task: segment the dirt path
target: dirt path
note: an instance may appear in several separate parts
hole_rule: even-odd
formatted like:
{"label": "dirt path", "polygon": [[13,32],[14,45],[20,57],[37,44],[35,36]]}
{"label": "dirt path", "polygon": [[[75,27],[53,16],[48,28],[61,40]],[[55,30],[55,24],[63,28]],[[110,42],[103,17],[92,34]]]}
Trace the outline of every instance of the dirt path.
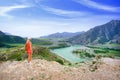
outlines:
{"label": "dirt path", "polygon": [[89,70],[92,68],[96,68],[90,63],[84,64],[79,64],[79,66],[73,67],[65,66],[53,61],[54,62],[50,62],[45,60],[41,60],[39,59],[33,60],[31,65],[27,64],[27,61],[14,61],[12,62],[8,61],[0,64],[0,80],[120,80],[120,60],[117,59],[105,58],[101,60],[101,64],[99,64],[97,65],[97,69],[94,71]]}

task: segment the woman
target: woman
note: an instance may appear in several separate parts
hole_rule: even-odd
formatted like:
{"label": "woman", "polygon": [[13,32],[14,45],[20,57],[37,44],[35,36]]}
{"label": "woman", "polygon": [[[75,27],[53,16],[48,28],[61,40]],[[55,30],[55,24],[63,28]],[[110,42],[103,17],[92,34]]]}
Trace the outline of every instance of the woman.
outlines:
{"label": "woman", "polygon": [[25,49],[26,53],[27,51],[28,57],[28,63],[30,63],[31,65],[32,55],[32,51],[33,53],[32,48],[32,43],[30,38],[28,38],[26,42]]}

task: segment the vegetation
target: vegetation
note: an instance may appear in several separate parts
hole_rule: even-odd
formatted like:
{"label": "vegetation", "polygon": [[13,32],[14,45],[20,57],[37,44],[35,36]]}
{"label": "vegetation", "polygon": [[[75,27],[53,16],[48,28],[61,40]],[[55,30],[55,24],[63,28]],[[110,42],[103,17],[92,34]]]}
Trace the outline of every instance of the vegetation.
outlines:
{"label": "vegetation", "polygon": [[80,49],[72,51],[74,52],[72,53],[79,55],[79,56],[84,58],[85,57],[94,57],[98,55],[101,55],[103,57],[109,57],[113,58],[120,57],[120,50],[118,49],[111,48],[103,47],[98,46],[100,47],[96,46],[98,47],[92,46],[86,46],[89,47],[92,51],[93,49],[93,53],[91,53],[91,51],[86,49],[84,50],[80,50]]}
{"label": "vegetation", "polygon": [[48,39],[37,39],[33,38],[32,40],[33,44],[38,45],[52,45],[54,43]]}
{"label": "vegetation", "polygon": [[87,52],[86,50],[73,50],[72,53],[79,55],[81,58],[90,57],[88,58],[95,57],[95,55]]}
{"label": "vegetation", "polygon": [[21,37],[17,36],[8,35],[0,34],[0,42],[3,43],[25,43],[25,39]]}
{"label": "vegetation", "polygon": [[61,64],[64,65],[64,61],[60,59],[57,59],[56,61]]}
{"label": "vegetation", "polygon": [[89,66],[89,70],[93,72],[97,70],[102,63],[101,60],[101,55],[96,55],[95,59],[93,60]]}
{"label": "vegetation", "polygon": [[115,58],[116,57],[120,57],[120,51],[118,50],[106,49],[102,48],[100,49],[94,49],[95,53],[101,55],[103,56],[101,57],[110,57]]}
{"label": "vegetation", "polygon": [[10,45],[13,44],[24,44],[25,43],[25,39],[19,36],[7,35],[1,31],[0,32],[0,48],[4,47],[5,48],[15,47],[17,45]]}
{"label": "vegetation", "polygon": [[120,49],[116,49],[113,47],[111,48],[100,46],[95,47],[97,46],[86,46],[95,50],[93,51],[97,54],[101,55],[103,57],[110,57],[115,58],[116,57],[120,57]]}
{"label": "vegetation", "polygon": [[7,45],[9,44],[1,43],[0,41],[0,47],[4,47],[9,48],[13,46]]}
{"label": "vegetation", "polygon": [[0,61],[14,60],[19,60],[17,61],[22,60],[24,59],[24,55],[25,53],[23,49],[24,48],[1,48],[0,51]]}
{"label": "vegetation", "polygon": [[[21,60],[25,60],[27,57],[27,53],[25,53],[24,47],[15,47],[13,48],[0,48],[0,61],[15,60],[20,61]],[[33,58],[37,59],[35,58],[40,59],[44,59],[50,61],[56,61],[60,63],[60,64],[64,64],[66,61],[67,63],[67,61],[53,53],[50,52],[50,50],[44,47],[36,46],[34,46],[33,49]]]}
{"label": "vegetation", "polygon": [[21,43],[0,43],[0,48],[10,48],[17,47],[21,47],[25,45]]}
{"label": "vegetation", "polygon": [[70,45],[69,46],[66,42],[62,42],[57,45],[55,46],[50,46],[49,49],[55,49],[60,48],[69,47]]}
{"label": "vegetation", "polygon": [[107,49],[94,49],[94,51],[96,54],[101,53],[108,53],[110,51]]}

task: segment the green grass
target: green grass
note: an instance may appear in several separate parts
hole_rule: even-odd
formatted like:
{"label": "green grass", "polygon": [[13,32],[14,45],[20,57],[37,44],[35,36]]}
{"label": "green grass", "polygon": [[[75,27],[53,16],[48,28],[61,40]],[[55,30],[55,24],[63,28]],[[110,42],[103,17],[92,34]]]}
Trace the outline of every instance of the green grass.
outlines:
{"label": "green grass", "polygon": [[0,43],[0,48],[8,48],[17,47],[21,47],[25,45],[26,44],[18,43]]}
{"label": "green grass", "polygon": [[56,63],[57,62],[61,64],[64,65],[64,61],[60,59],[56,59]]}
{"label": "green grass", "polygon": [[71,45],[66,44],[68,43],[62,42],[57,45],[55,46],[50,46],[49,49],[56,49],[60,48],[69,47]]}
{"label": "green grass", "polygon": [[109,52],[105,53],[99,53],[106,57],[111,57],[115,58],[116,57],[120,57],[120,51],[114,50],[109,50]]}
{"label": "green grass", "polygon": [[115,58],[116,57],[120,57],[120,50],[111,49],[105,48],[93,48],[95,53],[103,56],[104,57],[110,57]]}
{"label": "green grass", "polygon": [[21,48],[17,48],[13,47],[15,48],[0,48],[0,61],[14,60],[19,60],[17,61],[22,60],[23,60],[24,53],[25,53],[23,49]]}
{"label": "green grass", "polygon": [[54,43],[49,39],[34,39],[33,37],[32,42],[34,45],[52,45]]}
{"label": "green grass", "polygon": [[[94,57],[98,55],[101,55],[103,57],[109,57],[113,58],[120,57],[120,50],[118,49],[105,47],[99,46],[100,47],[96,46],[98,47],[94,46],[86,46],[94,50],[94,54],[90,54],[89,52],[86,52],[86,50],[74,50],[73,53],[79,55],[81,57],[85,58],[86,57],[90,57],[88,58]],[[111,44],[114,45],[118,45],[119,47],[119,44]]]}
{"label": "green grass", "polygon": [[110,51],[107,49],[94,49],[94,51],[96,54],[101,53],[108,53]]}
{"label": "green grass", "polygon": [[[24,48],[25,47],[22,47],[18,46],[20,47],[6,48],[0,48],[0,61],[4,61],[13,60],[11,61],[15,60],[19,61],[27,59],[26,54]],[[33,59],[44,59],[50,61],[56,61],[60,63],[61,64],[67,63],[69,62],[64,59],[60,57],[53,53],[51,53],[49,49],[44,47],[38,46],[33,46]]]}
{"label": "green grass", "polygon": [[79,55],[81,58],[90,57],[88,58],[95,57],[95,55],[93,54],[91,54],[85,51],[77,50],[73,50],[72,53],[75,54]]}
{"label": "green grass", "polygon": [[15,44],[8,44],[8,45],[17,47],[21,47],[25,45],[26,44],[17,44],[13,43]]}

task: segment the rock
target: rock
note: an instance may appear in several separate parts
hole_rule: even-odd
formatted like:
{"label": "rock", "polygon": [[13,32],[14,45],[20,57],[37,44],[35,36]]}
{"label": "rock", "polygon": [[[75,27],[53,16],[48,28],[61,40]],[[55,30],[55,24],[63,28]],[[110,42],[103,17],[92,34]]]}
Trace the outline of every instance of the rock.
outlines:
{"label": "rock", "polygon": [[85,80],[119,80],[120,78],[120,60],[118,59],[104,58],[103,57],[101,61],[105,63],[104,64],[100,64],[98,68],[95,72],[93,72],[89,70],[90,65],[89,63],[85,64],[82,63],[82,65],[78,67],[73,67],[62,65],[58,63],[53,61],[49,61],[38,59],[34,59],[33,58],[32,63],[30,66],[27,62],[27,60],[23,61],[10,61],[4,62],[0,64],[0,80],[80,80],[78,79]]}

